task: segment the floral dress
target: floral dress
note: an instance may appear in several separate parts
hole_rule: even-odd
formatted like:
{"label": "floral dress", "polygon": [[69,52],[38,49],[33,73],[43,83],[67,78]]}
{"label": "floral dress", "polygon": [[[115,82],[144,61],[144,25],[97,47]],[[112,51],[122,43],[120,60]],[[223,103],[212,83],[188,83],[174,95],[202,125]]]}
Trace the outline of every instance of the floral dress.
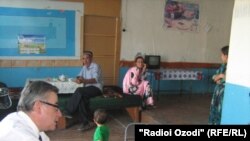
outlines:
{"label": "floral dress", "polygon": [[154,105],[153,94],[152,90],[150,86],[149,81],[145,80],[145,74],[142,74],[139,68],[135,67],[133,67],[129,69],[125,75],[125,76],[123,80],[123,92],[127,94],[129,94],[140,95],[142,98],[144,103],[142,104],[150,105]]}
{"label": "floral dress", "polygon": [[[222,106],[223,102],[224,93],[225,83],[225,79],[221,79],[219,84],[216,84],[213,94],[211,103],[209,119],[209,124],[215,125],[219,125],[221,121]],[[215,75],[221,74],[225,74],[226,70],[226,64],[222,64],[218,70],[217,70]]]}

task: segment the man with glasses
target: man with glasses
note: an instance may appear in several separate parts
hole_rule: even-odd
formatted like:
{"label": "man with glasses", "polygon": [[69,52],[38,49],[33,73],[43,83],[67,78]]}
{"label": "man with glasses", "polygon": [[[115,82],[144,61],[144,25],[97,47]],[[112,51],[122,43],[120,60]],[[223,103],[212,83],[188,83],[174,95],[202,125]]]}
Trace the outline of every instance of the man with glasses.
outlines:
{"label": "man with glasses", "polygon": [[62,115],[59,109],[57,104],[58,100],[57,92],[58,94],[58,88],[46,82],[42,81],[34,81],[25,87],[22,92],[18,104],[17,108],[17,112],[11,113],[4,118],[0,123],[0,141],[12,141],[16,140],[21,141],[50,141],[49,137],[43,131],[51,131],[56,129],[56,125],[59,119]]}
{"label": "man with glasses", "polygon": [[96,125],[93,121],[93,112],[90,110],[89,105],[89,99],[97,96],[102,95],[103,86],[102,73],[101,68],[99,65],[92,61],[93,57],[93,53],[90,51],[84,51],[83,54],[83,66],[81,70],[76,79],[76,83],[83,83],[84,85],[83,87],[77,88],[73,95],[70,98],[67,104],[65,113],[64,114],[66,118],[71,118],[71,115],[78,112],[82,125],[77,129],[81,131],[87,130],[95,126]]}

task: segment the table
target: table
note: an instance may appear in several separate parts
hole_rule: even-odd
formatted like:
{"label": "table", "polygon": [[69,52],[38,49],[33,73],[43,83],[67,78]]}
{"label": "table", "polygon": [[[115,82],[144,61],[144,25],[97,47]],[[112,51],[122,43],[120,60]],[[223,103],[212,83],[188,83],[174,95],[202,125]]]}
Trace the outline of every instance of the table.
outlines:
{"label": "table", "polygon": [[[148,73],[152,76],[150,77],[154,76],[155,80],[157,80],[157,91],[156,89],[157,98],[158,100],[158,96],[160,91],[160,81],[163,80],[180,80],[181,84],[180,92],[182,95],[183,90],[182,86],[183,81],[188,80],[202,80],[202,72],[200,71],[191,70],[187,69],[159,69],[157,70],[149,70]],[[192,90],[192,85],[191,88]]]}
{"label": "table", "polygon": [[83,87],[83,84],[78,84],[73,81],[71,80],[73,79],[67,79],[64,81],[60,81],[59,79],[55,78],[52,79],[48,78],[30,78],[26,80],[26,82],[25,86],[29,84],[30,82],[34,81],[38,81],[38,80],[47,82],[57,87],[59,90],[58,94],[68,94],[72,93],[71,94],[75,92],[75,90],[79,87]]}

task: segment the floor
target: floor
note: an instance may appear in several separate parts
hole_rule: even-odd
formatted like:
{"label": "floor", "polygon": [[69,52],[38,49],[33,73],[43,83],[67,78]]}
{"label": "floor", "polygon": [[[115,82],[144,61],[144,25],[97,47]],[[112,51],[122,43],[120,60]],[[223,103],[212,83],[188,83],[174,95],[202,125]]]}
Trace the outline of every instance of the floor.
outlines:
{"label": "floor", "polygon": [[[164,125],[173,124],[177,125],[200,124],[207,124],[211,97],[211,94],[184,94],[180,95],[176,94],[161,94],[156,104],[157,107],[154,109],[142,110],[142,123],[153,124],[166,124]],[[127,128],[133,122],[128,115],[125,110],[114,110],[112,111],[108,111],[110,118],[107,124],[110,128],[110,141],[122,141],[128,138],[127,133],[125,136],[125,131],[131,130]],[[67,129],[53,131],[47,133],[51,139],[51,141],[91,141],[94,131],[94,129],[82,132],[77,130],[79,125],[75,125]]]}

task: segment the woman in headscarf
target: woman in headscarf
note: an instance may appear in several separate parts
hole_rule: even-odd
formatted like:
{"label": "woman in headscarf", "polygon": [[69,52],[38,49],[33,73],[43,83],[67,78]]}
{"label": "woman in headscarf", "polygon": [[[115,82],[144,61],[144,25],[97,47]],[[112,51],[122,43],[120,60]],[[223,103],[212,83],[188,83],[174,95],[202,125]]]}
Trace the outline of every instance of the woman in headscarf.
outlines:
{"label": "woman in headscarf", "polygon": [[145,80],[146,69],[146,65],[144,62],[144,58],[141,54],[137,54],[135,58],[135,66],[132,67],[127,71],[123,80],[123,92],[127,94],[140,95],[143,100],[142,106],[144,107],[142,108],[149,107],[154,107],[153,91],[151,89],[149,81]]}

